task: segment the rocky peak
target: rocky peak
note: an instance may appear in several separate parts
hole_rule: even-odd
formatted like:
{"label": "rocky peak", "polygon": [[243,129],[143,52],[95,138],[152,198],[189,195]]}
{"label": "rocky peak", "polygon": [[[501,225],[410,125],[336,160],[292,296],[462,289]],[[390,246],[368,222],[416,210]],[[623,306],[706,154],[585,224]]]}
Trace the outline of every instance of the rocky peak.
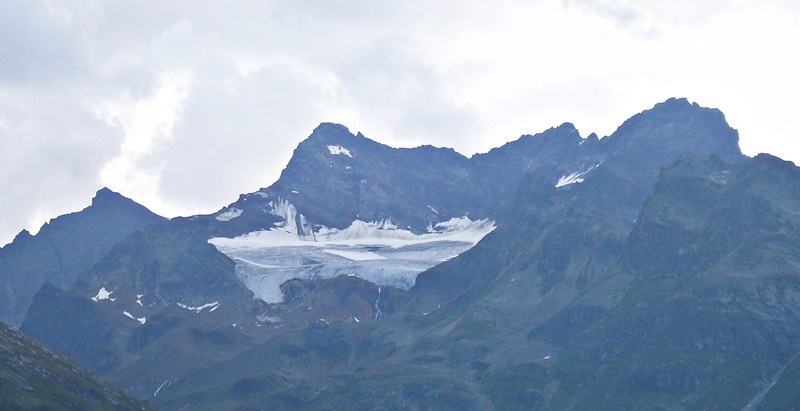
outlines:
{"label": "rocky peak", "polygon": [[112,246],[134,231],[164,220],[144,207],[104,187],[98,191],[90,206],[81,211],[56,217],[45,224],[35,236],[26,231],[20,232],[12,243],[0,250],[0,278],[5,286],[0,292],[0,319],[12,325],[19,325],[34,294],[47,281],[61,287],[69,287],[81,272],[89,268],[108,252]]}
{"label": "rocky peak", "polygon": [[743,157],[738,144],[738,132],[729,126],[722,112],[717,109],[700,107],[697,103],[690,103],[684,98],[678,99],[673,98],[655,105],[652,109],[646,110],[632,117],[623,123],[607,141],[613,148],[636,152],[644,150],[655,152],[677,153],[692,152],[703,155],[717,154],[727,162],[741,162]]}
{"label": "rocky peak", "polygon": [[29,240],[33,238],[33,235],[26,229],[24,229],[18,233],[15,237],[12,242],[12,244],[20,244]]}
{"label": "rocky peak", "polygon": [[353,142],[356,140],[365,140],[366,138],[359,132],[357,136],[350,132],[348,128],[343,125],[334,123],[322,123],[316,127],[308,138],[301,143],[301,145],[311,145],[342,144]]}
{"label": "rocky peak", "polygon": [[122,214],[132,213],[148,219],[161,219],[151,212],[145,207],[115,191],[110,190],[109,188],[104,187],[97,191],[93,198],[90,206],[83,210],[85,212]]}
{"label": "rocky peak", "polygon": [[97,207],[117,202],[126,198],[121,195],[105,187],[98,190],[92,200],[92,206],[97,206]]}

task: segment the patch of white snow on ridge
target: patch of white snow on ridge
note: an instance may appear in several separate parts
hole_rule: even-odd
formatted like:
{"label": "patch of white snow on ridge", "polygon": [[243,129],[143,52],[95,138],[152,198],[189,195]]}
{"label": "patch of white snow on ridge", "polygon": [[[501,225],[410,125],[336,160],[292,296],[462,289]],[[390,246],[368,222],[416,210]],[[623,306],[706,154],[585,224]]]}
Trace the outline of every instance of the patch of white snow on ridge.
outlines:
{"label": "patch of white snow on ridge", "polygon": [[[470,220],[467,216],[429,225],[427,233],[417,234],[405,229],[399,229],[390,219],[368,222],[357,220],[345,229],[318,227],[312,232],[308,223],[289,202],[280,199],[273,203],[271,213],[285,218],[272,229],[253,232],[234,238],[213,238],[208,241],[236,262],[236,274],[257,297],[269,303],[283,302],[280,284],[292,279],[332,278],[341,275],[354,275],[379,285],[407,289],[414,285],[417,274],[437,264],[455,257],[472,247],[495,228],[494,222],[489,220]],[[298,223],[307,228],[298,234]]]}
{"label": "patch of white snow on ridge", "polygon": [[236,208],[232,208],[222,213],[221,213],[215,217],[216,220],[225,222],[236,218],[242,215],[243,212],[244,211]]}
{"label": "patch of white snow on ridge", "polygon": [[134,317],[132,314],[127,311],[123,311],[123,314],[127,317],[137,321],[141,324],[144,325],[146,322],[146,317],[138,318]]}
{"label": "patch of white snow on ridge", "polygon": [[353,158],[353,157],[348,149],[342,147],[337,145],[328,145],[327,147],[331,155],[345,155],[348,157]]}
{"label": "patch of white snow on ridge", "polygon": [[584,180],[584,176],[597,167],[601,164],[596,165],[592,166],[585,170],[581,166],[581,169],[571,174],[562,176],[558,181],[555,186],[557,188],[572,184],[582,183]]}
{"label": "patch of white snow on ridge", "polygon": [[180,307],[198,313],[207,308],[211,308],[212,309],[208,312],[212,312],[221,304],[218,302],[214,302],[212,303],[208,303],[198,307],[191,307],[184,304],[178,303],[176,304]]}
{"label": "patch of white snow on ridge", "polygon": [[108,291],[104,288],[106,287],[101,287],[96,296],[90,299],[96,302],[101,300],[105,300],[116,301],[116,298],[112,298],[110,297],[113,292],[114,291]]}

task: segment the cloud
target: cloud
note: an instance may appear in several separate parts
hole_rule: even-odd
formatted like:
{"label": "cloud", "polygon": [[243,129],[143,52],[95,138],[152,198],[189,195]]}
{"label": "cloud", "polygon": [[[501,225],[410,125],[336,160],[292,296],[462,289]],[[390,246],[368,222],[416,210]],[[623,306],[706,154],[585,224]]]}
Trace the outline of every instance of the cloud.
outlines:
{"label": "cloud", "polygon": [[466,155],[488,150],[525,133],[534,133],[570,120],[584,133],[610,134],[625,118],[671,96],[685,96],[704,105],[719,107],[738,130],[747,153],[765,151],[800,160],[800,148],[791,146],[799,55],[791,40],[800,36],[800,3],[784,0],[751,3],[725,0],[689,1],[564,0],[551,2],[497,1],[384,2],[353,0],[333,3],[307,0],[263,2],[246,0],[226,5],[185,0],[165,2],[144,1],[58,0],[17,2],[0,0],[0,189],[7,200],[0,204],[0,240],[9,240],[22,228],[35,229],[46,219],[87,206],[94,191],[104,184],[165,215],[213,212],[243,193],[274,183],[296,145],[322,121],[339,122],[374,139],[397,147],[430,144],[453,147]]}
{"label": "cloud", "polygon": [[618,0],[562,0],[565,6],[569,8],[573,7],[587,10],[600,16],[605,18],[609,18],[613,20],[622,27],[629,28],[642,25],[647,26],[642,21],[644,17],[640,11]]}
{"label": "cloud", "polygon": [[422,58],[414,52],[415,46],[414,41],[406,38],[391,37],[378,41],[355,53],[349,59],[339,62],[335,68],[345,106],[351,107],[365,123],[386,135],[394,145],[411,146],[430,144],[448,146],[455,140],[460,140],[461,144],[468,144],[469,140],[479,139],[483,130],[477,111],[468,104],[448,99],[447,75],[426,64]]}
{"label": "cloud", "polygon": [[35,232],[44,221],[55,216],[80,209],[88,205],[99,184],[97,172],[117,151],[121,140],[120,132],[92,114],[90,106],[76,90],[60,89],[51,92],[32,90],[4,90],[0,95],[0,184],[4,198],[0,205],[0,229],[8,239],[23,228],[27,228]]}
{"label": "cloud", "polygon": [[37,86],[55,81],[73,80],[86,75],[87,46],[80,35],[75,29],[71,16],[51,7],[45,7],[35,2],[12,2],[2,1],[0,5],[0,54],[0,81],[12,84],[25,84]]}
{"label": "cloud", "polygon": [[222,67],[197,73],[198,80],[184,106],[181,117],[173,129],[173,139],[162,147],[163,151],[159,153],[163,167],[160,174],[159,197],[172,204],[189,203],[206,210],[213,211],[236,199],[240,193],[250,192],[273,183],[290,156],[297,143],[315,127],[324,111],[324,104],[334,99],[334,90],[298,66],[282,62],[274,62],[251,70],[245,75],[239,74],[235,67]]}

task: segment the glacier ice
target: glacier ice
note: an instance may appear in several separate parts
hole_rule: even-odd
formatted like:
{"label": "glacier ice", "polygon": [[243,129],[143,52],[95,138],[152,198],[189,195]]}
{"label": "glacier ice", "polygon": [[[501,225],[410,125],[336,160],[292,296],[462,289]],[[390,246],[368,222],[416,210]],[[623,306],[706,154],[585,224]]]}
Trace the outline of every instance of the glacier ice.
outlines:
{"label": "glacier ice", "polygon": [[272,213],[283,218],[274,228],[250,233],[234,238],[213,238],[208,241],[236,262],[236,274],[257,297],[269,303],[277,303],[284,300],[279,286],[290,279],[332,278],[341,275],[354,275],[379,285],[407,289],[414,285],[417,274],[441,262],[452,258],[469,249],[495,228],[494,222],[489,220],[470,220],[467,216],[429,225],[427,233],[419,234],[398,227],[389,219],[370,222],[355,220],[345,229],[322,227],[313,231],[303,215],[298,213],[294,206],[287,201],[280,199],[271,203]]}

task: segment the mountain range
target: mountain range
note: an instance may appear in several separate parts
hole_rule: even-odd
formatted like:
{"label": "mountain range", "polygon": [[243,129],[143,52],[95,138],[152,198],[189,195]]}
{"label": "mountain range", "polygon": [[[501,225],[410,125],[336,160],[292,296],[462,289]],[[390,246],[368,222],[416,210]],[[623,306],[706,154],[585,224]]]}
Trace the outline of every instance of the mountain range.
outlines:
{"label": "mountain range", "polygon": [[[569,122],[468,158],[446,148],[392,149],[336,124],[322,123],[297,149],[276,183],[248,194],[212,214],[165,220],[104,188],[88,209],[54,220],[34,237],[24,232],[0,251],[0,274],[10,303],[0,306],[4,321],[21,325],[20,330],[91,370],[128,393],[164,409],[787,409],[796,404],[800,321],[800,171],[793,164],[765,154],[750,158],[741,154],[737,135],[721,112],[681,99],[669,99],[626,120],[610,137],[582,136]],[[79,262],[36,257],[68,254]]]}

